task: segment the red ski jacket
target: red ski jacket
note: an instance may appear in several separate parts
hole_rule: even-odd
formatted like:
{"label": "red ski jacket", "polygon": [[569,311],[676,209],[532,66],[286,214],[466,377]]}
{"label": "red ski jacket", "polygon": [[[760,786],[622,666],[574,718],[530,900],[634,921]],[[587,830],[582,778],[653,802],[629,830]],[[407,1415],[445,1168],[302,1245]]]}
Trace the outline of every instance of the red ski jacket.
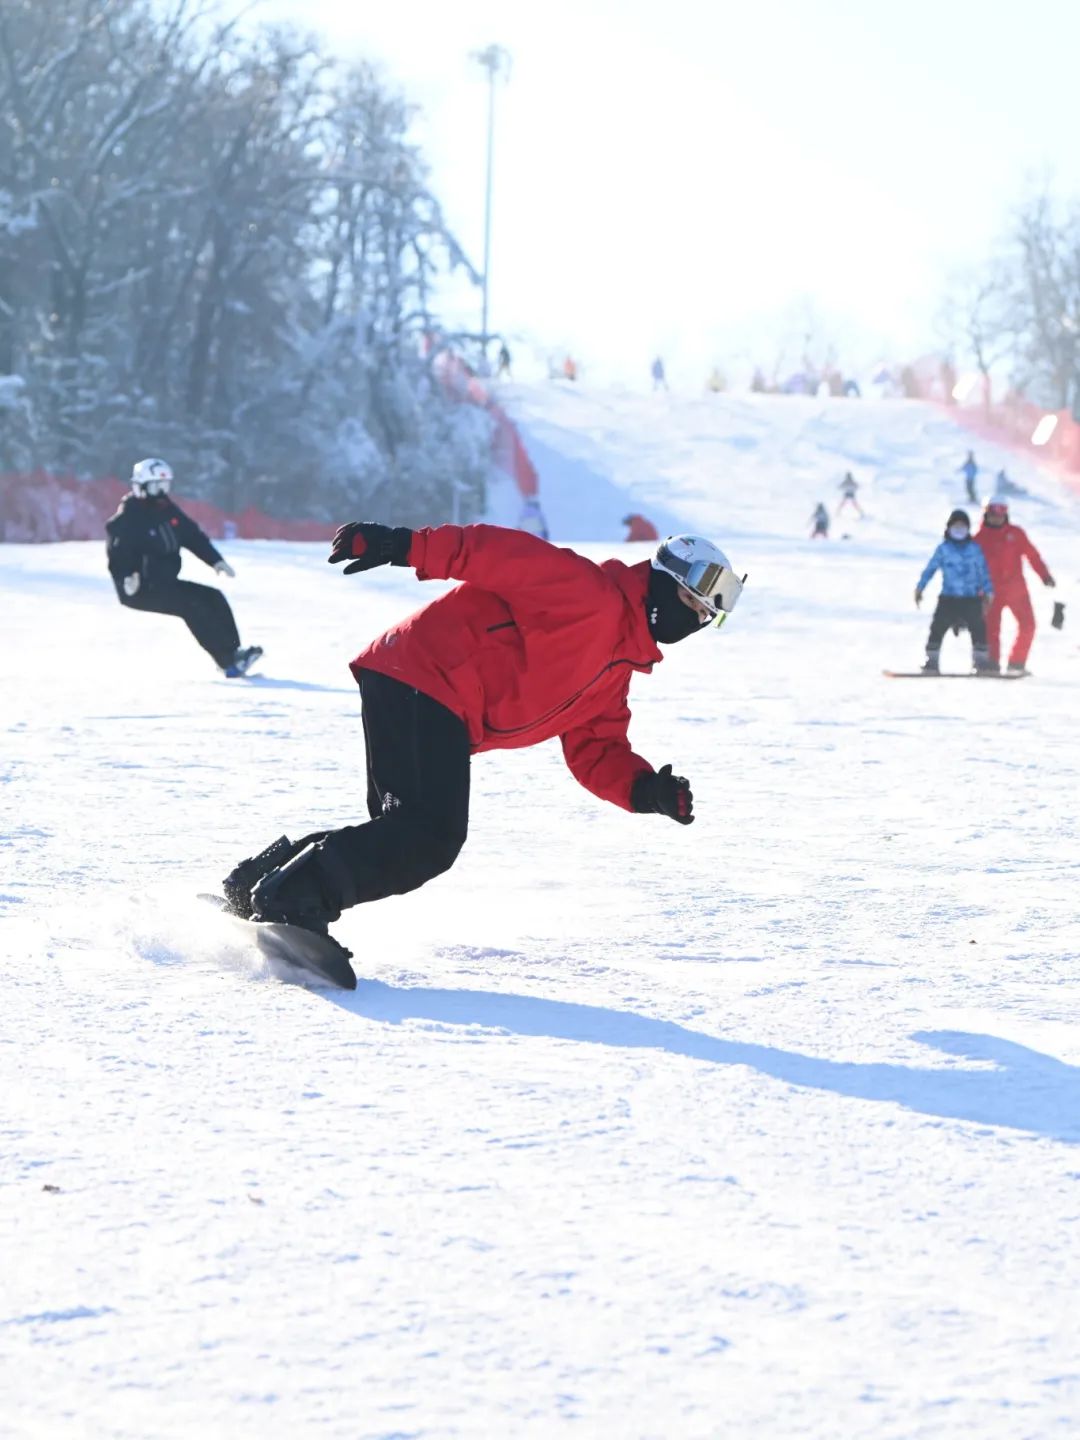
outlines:
{"label": "red ski jacket", "polygon": [[657,541],[660,537],[654,524],[646,518],[635,513],[624,518],[623,523],[629,527],[625,538],[626,542],[647,541]]}
{"label": "red ski jacket", "polygon": [[995,595],[1017,584],[1024,585],[1023,558],[1027,558],[1041,580],[1048,581],[1050,573],[1040,555],[1021,527],[1009,523],[998,527],[989,526],[984,522],[975,538],[984,552]]}
{"label": "red ski jacket", "polygon": [[644,605],[650,568],[648,560],[630,567],[615,559],[599,564],[522,532],[487,525],[445,526],[415,530],[408,558],[419,579],[454,579],[466,582],[401,621],[376,639],[350,663],[354,676],[366,669],[388,675],[430,696],[459,716],[466,725],[473,752],[529,746],[559,736],[567,765],[580,783],[596,795],[628,810],[634,777],[654,767],[632,751],[627,736],[630,714],[626,697],[633,672],[648,672],[664,657],[650,634]]}

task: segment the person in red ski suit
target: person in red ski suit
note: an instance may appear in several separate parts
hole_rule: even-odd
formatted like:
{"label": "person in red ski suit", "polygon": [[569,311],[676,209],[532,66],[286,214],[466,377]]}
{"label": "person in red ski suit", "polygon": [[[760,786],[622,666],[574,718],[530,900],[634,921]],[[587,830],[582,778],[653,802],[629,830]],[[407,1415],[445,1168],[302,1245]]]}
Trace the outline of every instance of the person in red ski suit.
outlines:
{"label": "person in red ski suit", "polygon": [[1023,562],[1025,557],[1044,584],[1052,588],[1055,582],[1045,563],[1023,529],[1009,522],[1008,505],[1002,501],[991,501],[985,506],[982,525],[975,538],[985,555],[993,587],[993,596],[986,614],[987,640],[991,669],[1000,670],[1000,629],[1003,610],[1009,609],[1016,619],[1018,631],[1009,656],[1008,668],[1012,671],[1025,670],[1036,627],[1030,596],[1023,573]]}
{"label": "person in red ski suit", "polygon": [[650,541],[655,543],[660,537],[655,525],[645,517],[636,513],[631,513],[623,518],[621,523],[627,526],[628,530],[624,540],[628,542]]}
{"label": "person in red ski suit", "polygon": [[415,889],[452,866],[467,836],[471,756],[495,749],[517,749],[558,737],[570,772],[591,793],[629,812],[662,814],[686,826],[695,821],[690,783],[666,765],[659,771],[630,747],[627,693],[633,674],[648,674],[663,658],[660,646],[677,642],[726,617],[743,589],[722,552],[699,536],[668,537],[651,559],[629,566],[614,558],[601,564],[525,533],[488,525],[404,529],[356,521],[337,530],[329,559],[351,573],[389,564],[413,568],[419,578],[463,582],[375,638],[349,665],[361,691],[368,772],[368,823],[314,833],[295,843],[283,837],[234,869],[223,885],[228,908],[245,918],[298,924],[322,932],[347,907]]}

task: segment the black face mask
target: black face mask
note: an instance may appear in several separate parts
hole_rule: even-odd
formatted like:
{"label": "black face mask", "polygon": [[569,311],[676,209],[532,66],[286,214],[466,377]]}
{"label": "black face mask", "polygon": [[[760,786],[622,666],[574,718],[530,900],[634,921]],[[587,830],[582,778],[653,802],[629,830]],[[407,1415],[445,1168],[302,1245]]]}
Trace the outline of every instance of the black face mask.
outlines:
{"label": "black face mask", "polygon": [[679,596],[679,587],[675,579],[664,571],[653,569],[650,573],[648,591],[645,601],[649,629],[652,636],[659,644],[673,644],[707,627],[693,608],[683,603]]}

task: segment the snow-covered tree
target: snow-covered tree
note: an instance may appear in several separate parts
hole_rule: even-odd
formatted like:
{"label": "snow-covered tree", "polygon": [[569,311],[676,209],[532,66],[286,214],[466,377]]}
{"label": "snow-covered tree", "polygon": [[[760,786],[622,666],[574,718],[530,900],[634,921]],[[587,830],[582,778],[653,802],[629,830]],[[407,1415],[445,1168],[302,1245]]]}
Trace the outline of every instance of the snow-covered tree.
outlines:
{"label": "snow-covered tree", "polygon": [[421,337],[432,329],[431,296],[438,269],[467,263],[444,223],[421,156],[409,140],[412,112],[368,65],[344,71],[327,61],[314,40],[280,28],[249,36],[182,0],[165,10],[147,0],[5,0],[0,9],[0,382],[19,403],[0,406],[0,468],[40,466],[121,473],[142,453],[167,454],[188,491],[237,509],[253,502],[288,514],[337,515],[377,501],[385,517],[404,521],[472,514],[483,502],[484,420],[446,397],[422,355]]}

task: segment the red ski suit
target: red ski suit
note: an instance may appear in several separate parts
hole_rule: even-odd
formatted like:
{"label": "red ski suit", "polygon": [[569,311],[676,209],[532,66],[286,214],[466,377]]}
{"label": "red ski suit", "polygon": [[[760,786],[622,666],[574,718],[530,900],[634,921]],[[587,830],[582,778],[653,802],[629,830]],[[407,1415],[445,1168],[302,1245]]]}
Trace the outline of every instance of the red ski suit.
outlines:
{"label": "red ski suit", "polygon": [[637,513],[626,516],[622,522],[628,526],[628,531],[625,537],[625,542],[650,541],[656,542],[660,537],[654,524],[646,518]]}
{"label": "red ski suit", "polygon": [[1009,657],[1009,664],[1026,665],[1036,627],[1030,597],[1023,573],[1023,559],[1027,559],[1041,579],[1047,583],[1050,579],[1050,573],[1041,557],[1021,527],[1008,523],[1001,526],[989,526],[984,522],[975,538],[984,552],[993,587],[993,598],[986,614],[987,640],[990,657],[994,662],[1000,662],[1000,632],[1003,609],[1010,609],[1016,620],[1019,629]]}
{"label": "red ski suit", "polygon": [[366,669],[388,675],[430,696],[463,719],[473,752],[529,746],[559,736],[567,765],[580,783],[594,794],[629,811],[633,778],[654,768],[631,749],[627,736],[630,714],[626,697],[633,672],[648,673],[663,657],[648,628],[645,605],[650,567],[648,560],[630,567],[615,559],[600,564],[525,533],[487,525],[445,526],[415,530],[408,558],[419,579],[453,579],[466,582],[401,621],[370,644],[350,664],[355,675]]}

